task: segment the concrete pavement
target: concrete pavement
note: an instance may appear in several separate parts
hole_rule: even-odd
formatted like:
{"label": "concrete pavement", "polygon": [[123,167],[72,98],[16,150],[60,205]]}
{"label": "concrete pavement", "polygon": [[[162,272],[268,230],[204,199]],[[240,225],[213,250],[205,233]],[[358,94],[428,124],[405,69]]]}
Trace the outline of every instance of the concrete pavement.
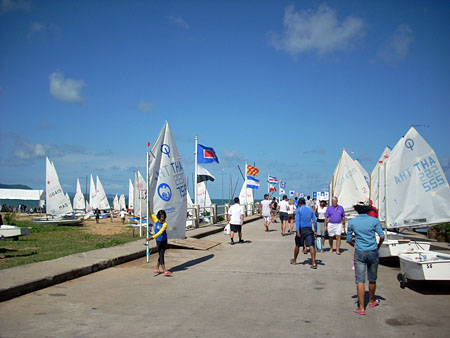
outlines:
{"label": "concrete pavement", "polygon": [[[401,290],[396,279],[399,268],[394,264],[380,265],[377,295],[381,302],[379,307],[367,310],[367,316],[359,316],[353,313],[356,300],[351,248],[345,244],[342,256],[326,252],[318,255],[319,267],[316,271],[309,268],[309,256],[301,254],[298,265],[290,265],[294,243],[294,236],[280,237],[279,224],[272,224],[272,232],[264,233],[262,220],[244,225],[244,238],[249,242],[231,246],[227,237],[220,233],[209,236],[208,240],[219,240],[223,244],[208,251],[170,249],[165,260],[174,273],[173,277],[155,276],[153,264],[147,265],[142,258],[13,299],[0,304],[0,337],[142,337],[147,336],[184,337],[366,337],[408,337],[412,336],[445,337],[450,336],[449,289],[447,284],[417,285]],[[156,257],[152,255],[152,264]]]}

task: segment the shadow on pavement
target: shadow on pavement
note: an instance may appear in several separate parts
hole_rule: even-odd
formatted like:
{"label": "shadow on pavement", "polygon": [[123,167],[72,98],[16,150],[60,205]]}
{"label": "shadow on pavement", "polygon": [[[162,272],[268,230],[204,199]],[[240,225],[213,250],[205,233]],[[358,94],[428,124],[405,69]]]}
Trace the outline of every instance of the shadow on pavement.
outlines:
{"label": "shadow on pavement", "polygon": [[[312,259],[310,258],[308,259],[307,259],[302,262],[297,263],[297,264],[302,265],[312,265]],[[319,266],[325,266],[325,265],[322,260],[318,259],[316,259],[316,264]]]}
{"label": "shadow on pavement", "polygon": [[[450,295],[450,281],[420,281],[408,280],[406,284],[406,288],[418,293],[425,295]],[[400,284],[399,287],[400,290]]]}
{"label": "shadow on pavement", "polygon": [[[364,307],[367,308],[369,303],[369,291],[365,291],[364,299],[364,303],[365,303]],[[375,294],[374,298],[375,300],[379,300],[380,302],[380,305],[382,305],[382,303],[381,301],[385,301],[386,299],[382,296]],[[355,304],[358,304],[358,298],[357,294],[356,294],[351,297],[351,298],[355,299]]]}
{"label": "shadow on pavement", "polygon": [[188,268],[193,266],[204,262],[209,260],[214,257],[214,254],[211,254],[204,256],[187,262],[176,266],[169,269],[171,272],[175,272],[188,270]]}

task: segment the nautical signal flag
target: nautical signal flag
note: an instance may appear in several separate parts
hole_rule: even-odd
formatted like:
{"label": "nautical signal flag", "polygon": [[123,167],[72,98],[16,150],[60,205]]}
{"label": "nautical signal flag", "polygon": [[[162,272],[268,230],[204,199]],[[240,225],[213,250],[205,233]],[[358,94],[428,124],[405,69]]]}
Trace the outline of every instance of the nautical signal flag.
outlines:
{"label": "nautical signal flag", "polygon": [[269,193],[276,192],[276,187],[272,185],[270,185]]}
{"label": "nautical signal flag", "polygon": [[257,176],[259,172],[259,169],[253,166],[247,164],[247,175],[253,176]]}
{"label": "nautical signal flag", "polygon": [[202,167],[203,166],[198,165],[197,176],[197,183],[202,183],[200,182],[211,180],[209,181],[214,181],[215,179],[215,178],[209,171]]}
{"label": "nautical signal flag", "polygon": [[286,182],[280,181],[280,188],[286,188]]}
{"label": "nautical signal flag", "polygon": [[214,162],[219,163],[219,162],[218,158],[213,148],[209,147],[206,147],[198,143],[197,148],[197,162],[200,163],[210,163]]}
{"label": "nautical signal flag", "polygon": [[268,178],[268,182],[272,184],[278,184],[278,179],[276,177],[270,176]]}
{"label": "nautical signal flag", "polygon": [[282,188],[280,188],[279,194],[285,194],[286,193],[284,189]]}
{"label": "nautical signal flag", "polygon": [[247,188],[256,189],[260,188],[259,187],[259,180],[256,179],[256,178],[249,176],[247,176]]}

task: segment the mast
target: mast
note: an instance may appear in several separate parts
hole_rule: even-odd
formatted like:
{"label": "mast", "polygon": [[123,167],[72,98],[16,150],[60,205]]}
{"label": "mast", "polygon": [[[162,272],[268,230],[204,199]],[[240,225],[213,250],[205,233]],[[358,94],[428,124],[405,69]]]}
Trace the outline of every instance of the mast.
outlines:
{"label": "mast", "polygon": [[197,205],[198,203],[197,191],[198,191],[197,187],[198,163],[197,154],[198,156],[198,137],[196,134],[195,138],[195,142],[194,159],[194,204]]}
{"label": "mast", "polygon": [[[149,158],[150,160],[149,151],[150,143],[147,144],[146,160],[146,164],[147,176],[146,175],[147,180],[146,185],[147,193],[147,197],[146,201],[147,205],[146,218],[147,218],[146,229],[146,238],[150,237],[149,236],[149,216],[150,210],[149,212],[150,207],[149,188]],[[149,246],[150,248],[149,242],[147,242],[146,251],[146,262],[149,263]]]}

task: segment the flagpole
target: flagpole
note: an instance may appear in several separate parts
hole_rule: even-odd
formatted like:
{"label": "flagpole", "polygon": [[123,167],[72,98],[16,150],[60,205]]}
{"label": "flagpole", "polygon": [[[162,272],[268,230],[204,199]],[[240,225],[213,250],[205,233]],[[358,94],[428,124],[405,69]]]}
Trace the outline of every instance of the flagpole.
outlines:
{"label": "flagpole", "polygon": [[194,204],[197,205],[198,203],[197,191],[198,191],[197,187],[197,183],[198,167],[197,169],[198,163],[198,137],[196,134],[195,138],[195,142],[194,161]]}
{"label": "flagpole", "polygon": [[247,160],[245,163],[245,170],[244,183],[245,191],[244,189],[245,193],[245,198],[246,210],[247,208],[248,201],[247,194]]}
{"label": "flagpole", "polygon": [[[147,147],[147,154],[146,152],[147,160],[146,164],[147,174],[147,203],[146,201],[147,205],[146,219],[147,217],[146,238],[150,237],[149,236],[149,215],[150,211],[149,210],[150,206],[149,199],[149,173],[149,149],[150,145],[148,142]],[[146,262],[149,263],[149,248],[150,244],[151,243],[147,242],[146,253]]]}
{"label": "flagpole", "polygon": [[270,175],[268,172],[268,177],[267,182],[268,186],[267,189],[268,187],[267,193],[270,194],[270,186],[269,179]]}

